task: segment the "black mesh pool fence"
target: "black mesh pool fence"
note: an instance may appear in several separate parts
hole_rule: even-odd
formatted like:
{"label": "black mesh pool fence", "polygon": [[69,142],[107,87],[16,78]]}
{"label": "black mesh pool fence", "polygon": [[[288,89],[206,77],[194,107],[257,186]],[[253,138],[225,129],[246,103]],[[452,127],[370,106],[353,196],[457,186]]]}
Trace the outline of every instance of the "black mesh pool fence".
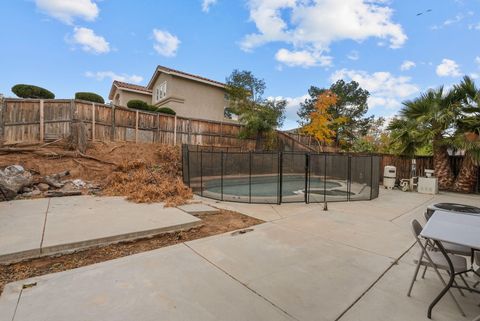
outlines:
{"label": "black mesh pool fence", "polygon": [[378,197],[379,192],[380,166],[381,157],[374,155],[343,155],[323,153],[279,152],[244,152],[232,150],[193,149],[184,144],[182,151],[183,177],[184,183],[191,187],[194,193],[205,197],[220,200],[250,203],[267,203],[278,204],[292,202],[303,202],[307,203],[364,200],[370,200]]}

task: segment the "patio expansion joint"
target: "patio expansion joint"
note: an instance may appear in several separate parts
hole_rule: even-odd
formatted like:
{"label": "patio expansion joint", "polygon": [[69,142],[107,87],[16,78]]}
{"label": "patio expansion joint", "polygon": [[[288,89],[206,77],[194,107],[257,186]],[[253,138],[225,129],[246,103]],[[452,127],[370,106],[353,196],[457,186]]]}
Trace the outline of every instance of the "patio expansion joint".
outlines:
{"label": "patio expansion joint", "polygon": [[42,231],[41,239],[39,247],[40,253],[42,253],[43,244],[45,235],[47,220],[49,208],[50,206],[51,198],[48,199],[47,207],[45,213],[44,221]]}
{"label": "patio expansion joint", "polygon": [[184,245],[194,253],[203,259],[211,265],[226,275],[230,278],[238,283],[242,286],[262,299],[283,313],[290,318],[294,320],[300,321],[299,319],[295,317],[279,306],[258,292],[250,287],[245,283],[241,281],[229,273],[201,254],[184,242],[185,243],[181,243]]}
{"label": "patio expansion joint", "polygon": [[15,305],[15,308],[12,316],[11,321],[14,321],[16,316],[17,310],[20,303],[21,298],[23,291],[23,286],[22,289],[20,291],[17,301]]}
{"label": "patio expansion joint", "polygon": [[398,265],[399,261],[414,247],[415,243],[414,243],[393,262],[387,268],[358,298],[354,300],[354,302],[345,309],[335,320],[336,321],[340,321],[346,313],[358,303],[375,285],[395,266]]}
{"label": "patio expansion joint", "polygon": [[405,215],[407,215],[413,212],[431,202],[435,199],[435,196],[433,194],[429,199],[423,202],[419,205],[410,210],[399,215],[389,220],[392,223],[394,223],[394,221],[400,218]]}

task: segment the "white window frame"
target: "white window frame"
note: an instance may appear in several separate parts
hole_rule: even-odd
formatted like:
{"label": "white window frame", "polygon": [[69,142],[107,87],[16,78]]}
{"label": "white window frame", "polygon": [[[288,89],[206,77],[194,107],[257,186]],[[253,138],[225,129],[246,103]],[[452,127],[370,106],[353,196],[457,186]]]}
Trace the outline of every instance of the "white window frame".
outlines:
{"label": "white window frame", "polygon": [[167,96],[167,81],[164,81],[164,82],[157,86],[155,90],[155,98],[157,102],[161,100],[162,99]]}

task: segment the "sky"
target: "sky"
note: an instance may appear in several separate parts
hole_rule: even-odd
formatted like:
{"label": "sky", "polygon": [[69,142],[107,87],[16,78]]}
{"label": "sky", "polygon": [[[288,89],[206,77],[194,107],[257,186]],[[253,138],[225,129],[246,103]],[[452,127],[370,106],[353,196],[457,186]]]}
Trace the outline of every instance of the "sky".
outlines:
{"label": "sky", "polygon": [[223,82],[234,69],[253,71],[254,75],[265,80],[267,88],[264,96],[287,99],[288,103],[284,130],[296,127],[299,104],[305,99],[310,86],[328,87],[338,79],[354,80],[370,92],[369,115],[391,118],[400,110],[403,101],[414,98],[426,90],[443,85],[450,87],[465,75],[480,78],[480,0],[210,0],[16,0],[1,1],[0,33],[3,45],[0,51],[0,93],[7,97],[12,97],[11,87],[18,83],[33,84],[44,87],[55,93],[57,98],[72,98],[77,91],[93,91],[107,99],[113,79],[147,85],[157,65],[163,65]]}

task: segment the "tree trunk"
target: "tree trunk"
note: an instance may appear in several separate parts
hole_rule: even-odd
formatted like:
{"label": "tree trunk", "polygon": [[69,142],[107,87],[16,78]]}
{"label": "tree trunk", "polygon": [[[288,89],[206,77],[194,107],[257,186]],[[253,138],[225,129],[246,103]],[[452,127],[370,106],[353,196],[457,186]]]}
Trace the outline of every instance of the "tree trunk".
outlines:
{"label": "tree trunk", "polygon": [[466,153],[463,160],[460,171],[453,187],[454,192],[469,193],[473,192],[475,185],[477,177],[477,167],[474,163],[472,158],[470,154]]}
{"label": "tree trunk", "polygon": [[264,133],[260,132],[258,132],[256,136],[255,152],[256,151],[264,151],[265,147],[265,137]]}
{"label": "tree trunk", "polygon": [[437,142],[433,142],[433,149],[434,167],[435,175],[438,179],[439,189],[444,190],[449,190],[452,188],[454,181],[454,176],[450,165],[448,152],[446,146],[442,146]]}

